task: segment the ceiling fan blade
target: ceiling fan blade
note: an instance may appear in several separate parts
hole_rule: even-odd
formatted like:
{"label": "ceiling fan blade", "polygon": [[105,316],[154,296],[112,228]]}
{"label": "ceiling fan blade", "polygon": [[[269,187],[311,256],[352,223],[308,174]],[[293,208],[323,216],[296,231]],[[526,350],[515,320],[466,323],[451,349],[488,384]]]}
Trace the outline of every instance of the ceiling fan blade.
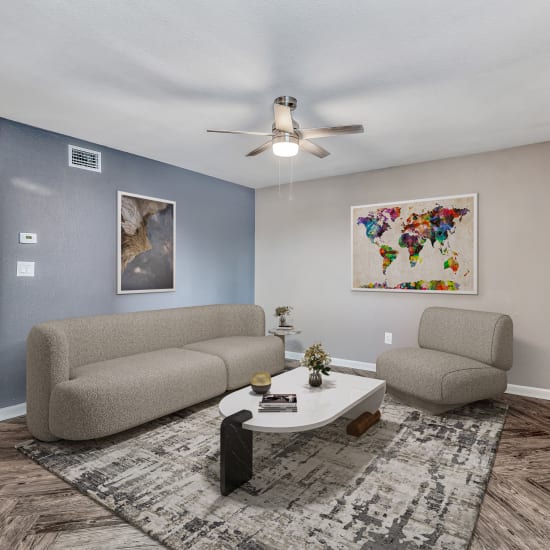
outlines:
{"label": "ceiling fan blade", "polygon": [[330,152],[316,144],[310,141],[304,139],[300,139],[299,143],[300,149],[301,149],[318,157],[319,158],[324,158],[330,154]]}
{"label": "ceiling fan blade", "polygon": [[272,144],[272,143],[271,139],[260,146],[253,150],[249,152],[246,156],[248,157],[255,156],[265,151],[270,148]]}
{"label": "ceiling fan blade", "polygon": [[266,136],[271,136],[274,134],[270,133],[262,132],[240,131],[215,130],[208,129],[205,131],[210,132],[216,133],[237,134],[247,135]]}
{"label": "ceiling fan blade", "polygon": [[294,129],[291,115],[291,111],[288,106],[275,103],[274,105],[275,125],[276,129],[285,132],[289,133],[294,134]]}
{"label": "ceiling fan blade", "polygon": [[296,130],[301,139],[313,139],[348,134],[363,133],[364,129],[363,125],[347,125],[345,126],[327,127],[303,129]]}

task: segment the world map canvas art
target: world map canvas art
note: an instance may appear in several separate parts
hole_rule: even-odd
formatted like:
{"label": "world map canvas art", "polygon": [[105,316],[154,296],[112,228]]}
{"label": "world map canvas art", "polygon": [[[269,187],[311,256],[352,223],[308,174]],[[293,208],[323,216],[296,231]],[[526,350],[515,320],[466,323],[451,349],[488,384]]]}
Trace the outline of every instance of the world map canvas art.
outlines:
{"label": "world map canvas art", "polygon": [[117,294],[174,291],[175,285],[175,202],[118,191],[118,255]]}
{"label": "world map canvas art", "polygon": [[352,255],[352,290],[418,292],[431,292],[465,294],[477,294],[477,194],[465,195],[389,203],[355,206],[351,207]]}

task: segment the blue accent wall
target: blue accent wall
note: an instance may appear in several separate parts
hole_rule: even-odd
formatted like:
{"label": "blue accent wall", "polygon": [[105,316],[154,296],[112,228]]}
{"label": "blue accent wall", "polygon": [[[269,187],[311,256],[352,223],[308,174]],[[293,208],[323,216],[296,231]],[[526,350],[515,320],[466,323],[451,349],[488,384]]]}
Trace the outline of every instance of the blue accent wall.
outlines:
{"label": "blue accent wall", "polygon": [[[31,326],[44,321],[70,317],[217,303],[253,303],[254,296],[254,190],[180,168],[0,118],[0,408],[25,402],[25,341]],[[176,292],[122,295],[116,295],[116,207],[118,190],[172,200],[177,202],[177,229]],[[68,167],[68,143],[102,152],[102,174]],[[16,265],[17,261],[36,261],[34,278],[16,277]],[[18,244],[18,232],[37,232],[38,244]]]}

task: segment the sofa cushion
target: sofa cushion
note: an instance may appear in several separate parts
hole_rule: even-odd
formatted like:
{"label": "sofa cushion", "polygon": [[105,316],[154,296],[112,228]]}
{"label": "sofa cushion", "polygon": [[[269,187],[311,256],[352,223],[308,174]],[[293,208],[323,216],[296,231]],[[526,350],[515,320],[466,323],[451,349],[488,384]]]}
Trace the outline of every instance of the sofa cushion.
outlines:
{"label": "sofa cushion", "polygon": [[69,380],[56,385],[52,392],[50,403],[50,431],[58,437],[73,440],[81,440],[101,437],[125,430],[220,394],[226,390],[226,370],[223,361],[215,356],[177,348],[170,348],[81,366],[72,369]]}
{"label": "sofa cushion", "polygon": [[227,389],[235,389],[247,385],[255,372],[264,371],[274,374],[284,369],[284,347],[281,339],[274,336],[253,337],[241,336],[236,336],[202,341],[185,346],[185,349],[214,355],[222,359],[225,364],[227,372]]}
{"label": "sofa cushion", "polygon": [[507,383],[506,372],[469,358],[433,350],[414,348],[400,348],[382,353],[378,358],[376,364],[377,376],[385,380],[389,391],[393,390],[435,403],[446,404],[461,404],[489,398],[505,391]]}

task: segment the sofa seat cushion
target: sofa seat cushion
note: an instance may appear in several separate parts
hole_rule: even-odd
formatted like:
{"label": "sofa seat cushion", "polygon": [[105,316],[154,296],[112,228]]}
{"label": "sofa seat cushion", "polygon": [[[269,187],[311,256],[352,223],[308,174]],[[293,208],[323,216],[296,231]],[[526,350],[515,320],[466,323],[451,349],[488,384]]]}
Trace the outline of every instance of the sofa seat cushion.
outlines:
{"label": "sofa seat cushion", "polygon": [[227,389],[235,389],[247,385],[255,372],[264,371],[274,374],[284,369],[284,347],[281,339],[274,336],[253,337],[245,336],[235,336],[202,341],[185,346],[185,349],[214,355],[222,359],[225,364],[227,372]]}
{"label": "sofa seat cushion", "polygon": [[125,430],[223,393],[226,389],[226,370],[223,361],[215,356],[178,348],[169,348],[85,365],[72,369],[69,380],[56,385],[53,390],[50,403],[50,431],[58,437],[71,440],[82,440],[101,437]]}
{"label": "sofa seat cushion", "polygon": [[462,404],[493,397],[497,394],[505,391],[507,384],[506,372],[475,360],[439,351],[416,348],[400,348],[382,353],[376,361],[377,377],[385,380],[389,391],[394,389],[401,393],[414,396],[425,401],[442,404]]}

